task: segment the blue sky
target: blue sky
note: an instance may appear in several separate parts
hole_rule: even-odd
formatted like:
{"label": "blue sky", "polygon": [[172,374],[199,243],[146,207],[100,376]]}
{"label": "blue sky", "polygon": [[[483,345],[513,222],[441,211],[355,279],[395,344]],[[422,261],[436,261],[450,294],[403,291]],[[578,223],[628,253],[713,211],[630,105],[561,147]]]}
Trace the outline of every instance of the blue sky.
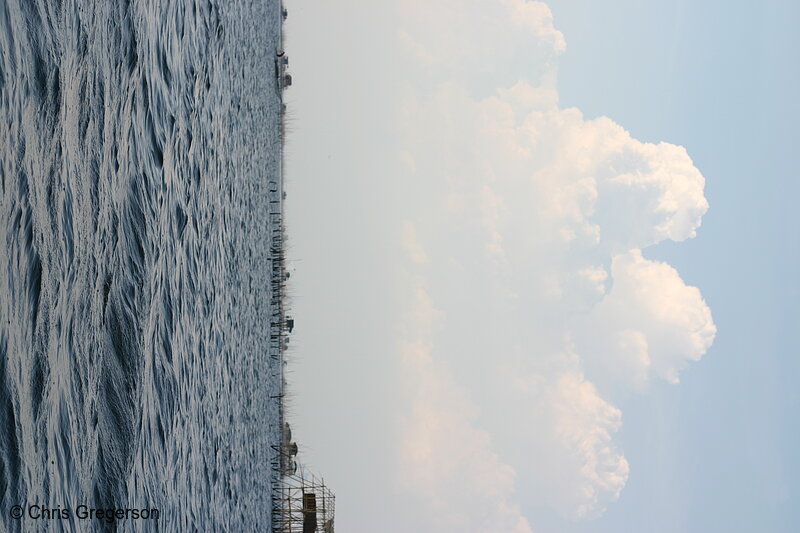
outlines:
{"label": "blue sky", "polygon": [[609,115],[642,140],[666,140],[684,145],[706,179],[706,195],[711,206],[695,239],[678,244],[667,242],[644,252],[649,257],[665,260],[676,266],[688,283],[699,286],[713,311],[718,334],[705,359],[684,374],[679,387],[664,385],[626,407],[623,435],[632,473],[619,501],[598,521],[573,526],[575,531],[800,531],[800,512],[797,508],[800,441],[798,371],[798,273],[800,260],[796,203],[800,193],[797,162],[800,80],[800,36],[793,21],[800,20],[800,5],[792,2],[618,2],[552,1],[555,24],[567,36],[568,48],[560,60],[559,85],[562,106],[578,105],[588,116]]}
{"label": "blue sky", "polygon": [[[290,257],[296,260],[292,289],[297,328],[292,340],[290,413],[304,463],[324,474],[337,493],[337,524],[352,531],[426,531],[470,533],[488,519],[499,532],[792,531],[799,530],[798,493],[797,355],[798,239],[793,220],[799,187],[793,154],[797,139],[800,49],[793,22],[800,19],[800,7],[788,2],[550,1],[554,30],[542,8],[512,0],[450,0],[330,4],[320,0],[288,5],[287,49],[296,85],[287,92],[290,117],[287,165]],[[688,191],[664,227],[663,212],[633,209],[655,195],[610,196],[618,212],[587,209],[594,175],[575,161],[586,138],[622,146],[622,163],[648,175],[640,160],[664,163],[683,183],[650,176],[667,189]],[[543,227],[575,239],[595,222],[622,240],[603,246],[553,244]],[[612,349],[617,328],[622,338],[649,341],[653,369],[638,366]],[[558,157],[513,158],[537,147],[519,139],[540,135]],[[683,145],[694,167],[679,153],[637,142]],[[704,199],[696,196],[697,170],[705,177]],[[680,369],[680,384],[666,383],[672,369]],[[534,189],[525,188],[525,172],[535,172]],[[716,326],[716,338],[706,354],[708,334]]]}

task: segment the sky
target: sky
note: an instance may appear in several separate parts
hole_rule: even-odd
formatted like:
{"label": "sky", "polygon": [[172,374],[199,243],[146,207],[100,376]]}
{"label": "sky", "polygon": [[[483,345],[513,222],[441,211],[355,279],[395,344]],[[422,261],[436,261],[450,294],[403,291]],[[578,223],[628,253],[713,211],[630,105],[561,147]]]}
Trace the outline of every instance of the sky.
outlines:
{"label": "sky", "polygon": [[289,356],[289,417],[300,446],[300,461],[325,477],[337,495],[337,526],[357,532],[620,532],[794,531],[800,529],[798,494],[797,354],[798,242],[793,213],[799,186],[793,152],[797,139],[800,38],[792,25],[800,11],[794,3],[585,1],[449,0],[362,3],[287,2],[286,47],[295,84],[285,93],[289,108],[286,177],[292,310],[297,322]]}

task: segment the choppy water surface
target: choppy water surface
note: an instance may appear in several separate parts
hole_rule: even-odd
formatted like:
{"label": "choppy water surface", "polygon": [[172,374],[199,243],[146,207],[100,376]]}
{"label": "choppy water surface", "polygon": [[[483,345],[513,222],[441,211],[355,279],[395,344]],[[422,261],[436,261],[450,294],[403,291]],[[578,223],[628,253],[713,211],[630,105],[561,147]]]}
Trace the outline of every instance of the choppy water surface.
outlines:
{"label": "choppy water surface", "polygon": [[[274,64],[281,19],[277,1],[139,1],[3,0],[0,4],[0,400],[0,518],[5,530],[86,530],[88,524],[75,520],[12,520],[8,509],[15,504],[70,508],[77,506],[159,508],[161,531],[268,531],[271,477],[269,446],[277,436],[277,410],[270,398],[279,389],[260,333],[268,329],[269,274],[267,182],[279,173],[279,95]],[[110,526],[94,521],[92,529],[152,530],[152,520],[126,520]]]}

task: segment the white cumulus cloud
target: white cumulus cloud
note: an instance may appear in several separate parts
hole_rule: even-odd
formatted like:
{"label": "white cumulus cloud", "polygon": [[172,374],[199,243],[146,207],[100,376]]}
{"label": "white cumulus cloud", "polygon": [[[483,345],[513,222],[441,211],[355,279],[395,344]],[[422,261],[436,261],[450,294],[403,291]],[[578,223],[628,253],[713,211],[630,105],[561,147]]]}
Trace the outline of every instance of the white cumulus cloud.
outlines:
{"label": "white cumulus cloud", "polygon": [[583,346],[582,350],[589,365],[603,365],[595,371],[612,381],[616,378],[628,379],[635,388],[641,390],[653,376],[678,384],[679,373],[689,362],[699,360],[712,344],[716,331],[710,311],[697,288],[685,285],[675,269],[664,263],[646,260],[638,248],[614,257],[612,265],[613,288],[582,322],[582,327],[576,328],[576,337]]}
{"label": "white cumulus cloud", "polygon": [[531,531],[525,510],[545,505],[573,518],[595,517],[621,495],[630,467],[614,438],[622,423],[622,411],[609,400],[619,392],[645,391],[653,377],[677,383],[680,370],[706,353],[716,333],[711,314],[697,288],[687,286],[673,267],[644,258],[642,249],[665,240],[682,241],[694,236],[708,207],[704,194],[704,179],[682,146],[640,142],[608,117],[587,120],[577,108],[561,109],[555,85],[555,61],[566,45],[545,3],[519,0],[436,0],[406,4],[400,16],[399,40],[409,72],[400,113],[402,180],[411,192],[399,236],[407,256],[409,307],[399,343],[410,407],[403,416],[400,478],[441,525],[437,531]]}

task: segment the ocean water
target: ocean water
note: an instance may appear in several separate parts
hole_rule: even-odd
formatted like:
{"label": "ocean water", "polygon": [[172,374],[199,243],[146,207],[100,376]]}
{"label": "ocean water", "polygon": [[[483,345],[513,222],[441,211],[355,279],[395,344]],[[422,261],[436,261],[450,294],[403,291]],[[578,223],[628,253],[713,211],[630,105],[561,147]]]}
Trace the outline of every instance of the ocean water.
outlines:
{"label": "ocean water", "polygon": [[[269,354],[268,336],[275,295],[270,283],[276,260],[269,244],[278,218],[268,215],[280,202],[280,90],[276,77],[276,49],[280,47],[281,5],[273,0],[0,0],[0,522],[2,531],[270,531],[271,447],[279,437],[279,366]],[[79,519],[75,509],[158,509],[159,519]],[[12,517],[12,506],[22,505],[23,518]]]}

